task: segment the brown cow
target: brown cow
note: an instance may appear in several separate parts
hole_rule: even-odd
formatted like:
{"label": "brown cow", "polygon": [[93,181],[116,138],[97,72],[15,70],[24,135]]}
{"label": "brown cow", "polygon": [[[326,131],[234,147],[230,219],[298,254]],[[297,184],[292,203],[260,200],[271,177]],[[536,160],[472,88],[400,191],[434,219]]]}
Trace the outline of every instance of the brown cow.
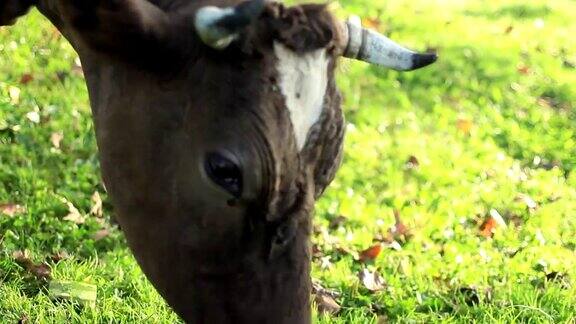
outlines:
{"label": "brown cow", "polygon": [[408,51],[381,35],[361,28],[356,21],[340,24],[323,5],[302,5],[288,8],[277,2],[228,0],[1,0],[0,25],[11,24],[32,6],[36,6],[69,40],[81,58],[90,96],[104,181],[131,249],[148,278],[177,313],[188,323],[310,323],[310,226],[314,203],[333,178],[341,159],[344,126],[340,96],[333,77],[338,56],[355,58],[401,70],[412,70],[432,63],[437,56]]}

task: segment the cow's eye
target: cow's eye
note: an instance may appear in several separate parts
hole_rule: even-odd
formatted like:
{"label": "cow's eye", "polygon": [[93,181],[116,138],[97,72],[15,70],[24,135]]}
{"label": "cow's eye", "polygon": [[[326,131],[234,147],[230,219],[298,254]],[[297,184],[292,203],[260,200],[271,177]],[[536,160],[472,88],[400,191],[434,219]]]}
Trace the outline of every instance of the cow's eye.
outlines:
{"label": "cow's eye", "polygon": [[237,198],[240,198],[242,191],[242,175],[239,166],[234,162],[218,153],[211,153],[206,156],[205,169],[207,174],[214,183],[221,187]]}

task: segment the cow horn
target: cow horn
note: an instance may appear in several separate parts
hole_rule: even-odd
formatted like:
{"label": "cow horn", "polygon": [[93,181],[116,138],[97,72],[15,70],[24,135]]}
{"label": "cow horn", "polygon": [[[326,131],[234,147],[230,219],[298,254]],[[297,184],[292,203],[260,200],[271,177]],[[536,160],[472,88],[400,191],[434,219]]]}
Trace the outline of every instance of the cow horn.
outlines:
{"label": "cow horn", "polygon": [[240,32],[260,16],[264,8],[265,0],[251,0],[242,3],[234,7],[220,8],[212,6],[206,6],[199,9],[196,14],[194,23],[197,33],[202,41],[207,45],[213,48],[221,50],[229,46],[231,42],[237,38]]}
{"label": "cow horn", "polygon": [[348,36],[347,46],[343,56],[349,58],[355,59],[391,68],[400,71],[409,71],[421,68],[429,65],[433,63],[437,60],[437,55],[433,53],[426,53],[422,54],[411,51],[394,42],[390,39],[374,31],[362,28],[360,18],[356,16],[352,16],[347,22],[345,28],[347,32]]}

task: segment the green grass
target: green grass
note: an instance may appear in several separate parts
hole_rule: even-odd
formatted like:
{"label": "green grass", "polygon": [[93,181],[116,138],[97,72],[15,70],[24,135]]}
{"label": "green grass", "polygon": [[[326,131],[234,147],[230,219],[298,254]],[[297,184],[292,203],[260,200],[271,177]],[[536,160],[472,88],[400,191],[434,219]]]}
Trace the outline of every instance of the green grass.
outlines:
{"label": "green grass", "polygon": [[[576,84],[575,1],[534,1],[392,1],[345,0],[338,10],[366,17],[382,31],[415,49],[436,48],[442,59],[430,68],[412,73],[399,73],[352,62],[341,62],[339,81],[344,93],[348,126],[345,161],[334,183],[316,207],[314,243],[320,251],[314,262],[313,276],[325,287],[340,293],[337,302],[343,307],[337,315],[318,315],[320,323],[421,322],[575,322],[576,303],[576,191]],[[0,203],[19,203],[27,210],[11,217],[0,214],[0,322],[14,323],[25,316],[32,322],[172,323],[179,321],[140,272],[119,230],[112,226],[110,235],[96,241],[93,235],[108,223],[113,211],[106,199],[99,174],[96,148],[85,87],[81,76],[74,72],[76,55],[48,23],[34,12],[12,28],[0,28]],[[98,286],[96,307],[50,299],[47,285],[14,259],[14,252],[27,250],[34,263],[48,262],[53,280],[84,282]],[[374,261],[362,263],[355,260],[356,253],[369,247],[393,225],[396,210],[412,234],[395,249],[387,245]],[[82,225],[62,219],[69,213],[64,197],[86,215],[91,210],[93,192],[99,192],[104,200],[104,220],[90,214]],[[364,267],[382,274],[387,288],[373,294],[360,283],[357,275]],[[480,225],[493,209],[499,212],[509,226],[496,228],[492,239],[480,235]],[[517,197],[521,194],[530,196],[539,206],[531,210]],[[329,229],[330,220],[342,214],[346,219],[337,229]],[[59,149],[51,143],[51,135],[61,131],[64,136]],[[545,280],[547,273],[564,273],[563,280]],[[66,252],[71,256],[60,261],[52,259],[58,253]],[[26,84],[19,82],[24,74],[32,74],[33,80]],[[418,161],[416,168],[407,166],[407,160]],[[39,113],[39,123],[33,122],[32,112]]]}

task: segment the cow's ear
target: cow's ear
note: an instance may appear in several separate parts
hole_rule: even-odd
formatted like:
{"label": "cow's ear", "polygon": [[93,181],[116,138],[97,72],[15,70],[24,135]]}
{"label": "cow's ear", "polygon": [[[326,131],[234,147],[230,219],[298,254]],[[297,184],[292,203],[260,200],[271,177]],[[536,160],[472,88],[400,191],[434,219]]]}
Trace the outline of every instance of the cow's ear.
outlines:
{"label": "cow's ear", "polygon": [[4,0],[0,2],[0,26],[4,26],[13,25],[19,17],[25,15],[34,4],[35,4],[36,0]]}

